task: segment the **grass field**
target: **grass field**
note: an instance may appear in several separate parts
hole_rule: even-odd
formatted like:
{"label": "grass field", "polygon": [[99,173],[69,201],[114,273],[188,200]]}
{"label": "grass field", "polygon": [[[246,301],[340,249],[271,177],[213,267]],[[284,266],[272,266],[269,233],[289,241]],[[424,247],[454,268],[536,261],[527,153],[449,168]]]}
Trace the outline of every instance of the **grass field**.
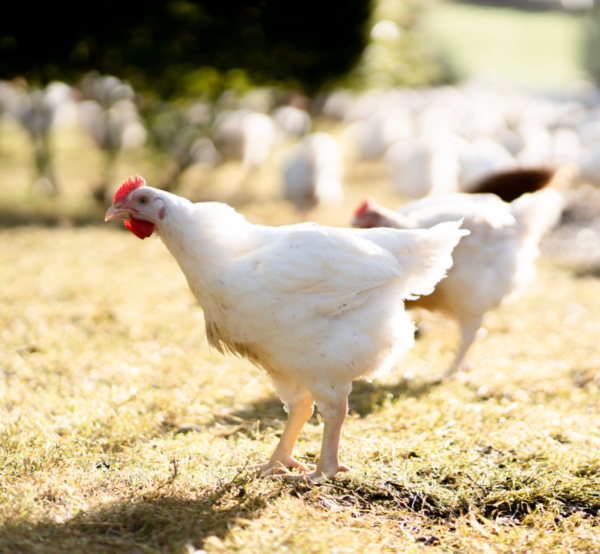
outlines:
{"label": "grass field", "polygon": [[584,77],[582,16],[559,12],[524,12],[518,10],[438,2],[430,12],[427,25],[440,50],[453,65],[461,78],[482,77],[507,84],[539,89],[562,89],[571,87]]}
{"label": "grass field", "polygon": [[[545,259],[537,283],[520,302],[488,315],[488,337],[475,345],[471,358],[476,368],[465,378],[435,386],[431,378],[448,364],[457,339],[456,329],[440,317],[421,313],[422,338],[391,375],[374,383],[358,382],[351,397],[351,414],[343,429],[342,455],[353,471],[329,486],[311,487],[260,480],[244,466],[267,457],[277,441],[286,417],[266,375],[243,360],[212,353],[207,347],[202,317],[175,263],[158,241],[143,241],[111,228],[64,229],[21,228],[0,231],[0,422],[0,552],[186,552],[199,547],[211,552],[355,552],[430,551],[509,552],[597,552],[600,499],[600,420],[598,416],[600,280],[592,277],[578,277]],[[298,451],[304,463],[314,463],[320,442],[321,422],[314,416],[301,435]]]}
{"label": "grass field", "polygon": [[[353,470],[328,486],[312,487],[261,480],[245,466],[266,459],[277,441],[286,417],[266,375],[248,362],[209,351],[204,333],[203,316],[173,259],[157,240],[142,241],[121,230],[121,224],[75,228],[67,220],[74,213],[94,214],[85,187],[98,163],[97,152],[68,132],[58,135],[59,160],[79,159],[71,165],[59,164],[67,189],[66,214],[57,227],[0,228],[0,553],[132,552],[324,552],[597,552],[600,548],[600,420],[597,409],[600,384],[600,281],[591,274],[576,274],[557,259],[541,259],[539,278],[520,302],[499,309],[484,320],[488,336],[477,341],[470,355],[474,371],[457,380],[434,385],[433,377],[450,364],[458,339],[457,327],[440,316],[417,312],[422,337],[391,375],[372,383],[356,382],[350,401],[350,415],[343,429],[341,457]],[[201,173],[187,175],[182,191],[198,198],[224,197],[234,203],[253,222],[278,224],[301,220],[276,194],[277,180],[271,171],[241,179],[238,167],[227,164],[209,179]],[[15,206],[56,209],[55,201],[40,199],[28,204],[27,172],[18,158],[26,159],[16,134],[11,142],[0,131],[0,173],[5,183],[0,200],[6,214]],[[321,210],[309,214],[310,220],[345,226],[358,199],[368,193],[393,206],[396,201],[372,165],[350,167],[347,201],[339,211]],[[304,463],[315,463],[323,425],[315,415],[301,434],[297,452]],[[118,170],[124,177],[137,170],[150,178],[155,170],[145,157],[120,159]]]}

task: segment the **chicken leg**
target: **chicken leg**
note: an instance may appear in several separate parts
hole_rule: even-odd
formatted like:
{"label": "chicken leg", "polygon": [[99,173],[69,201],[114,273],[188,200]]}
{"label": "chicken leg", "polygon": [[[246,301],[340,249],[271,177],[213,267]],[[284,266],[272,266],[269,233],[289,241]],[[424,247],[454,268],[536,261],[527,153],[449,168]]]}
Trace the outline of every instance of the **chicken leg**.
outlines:
{"label": "chicken leg", "polygon": [[332,479],[339,471],[350,471],[350,468],[344,464],[339,462],[338,452],[342,426],[345,420],[347,412],[347,396],[341,400],[334,403],[322,404],[318,404],[324,420],[324,428],[320,455],[315,471],[307,475],[288,475],[279,477],[287,481],[307,481],[316,484],[322,483],[327,480]]}
{"label": "chicken leg", "polygon": [[285,404],[289,413],[287,422],[279,442],[273,454],[267,462],[254,465],[251,469],[262,470],[261,477],[269,476],[284,473],[286,469],[296,468],[303,472],[309,471],[307,467],[292,457],[293,448],[304,425],[313,414],[313,401],[310,392],[304,387],[280,377],[274,379],[276,390],[279,396]]}
{"label": "chicken leg", "polygon": [[459,322],[461,329],[461,343],[454,362],[452,366],[443,374],[443,379],[448,378],[465,367],[464,362],[464,358],[467,352],[474,340],[477,332],[481,326],[483,318],[482,314],[468,319],[464,318]]}

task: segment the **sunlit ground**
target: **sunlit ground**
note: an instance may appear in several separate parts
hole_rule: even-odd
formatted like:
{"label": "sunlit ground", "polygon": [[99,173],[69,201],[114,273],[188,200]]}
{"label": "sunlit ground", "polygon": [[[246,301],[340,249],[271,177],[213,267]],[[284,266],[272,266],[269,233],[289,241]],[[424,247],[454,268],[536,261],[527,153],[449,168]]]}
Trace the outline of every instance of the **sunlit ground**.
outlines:
{"label": "sunlit ground", "polygon": [[[558,260],[541,259],[539,279],[519,302],[488,314],[484,324],[489,335],[476,343],[470,356],[475,369],[465,378],[433,386],[431,378],[449,365],[458,340],[457,327],[440,316],[416,312],[422,336],[391,374],[374,383],[356,382],[342,440],[341,457],[353,470],[330,486],[311,488],[258,480],[245,466],[265,459],[275,446],[286,416],[265,374],[245,361],[208,350],[201,313],[175,263],[155,239],[142,241],[120,229],[121,224],[71,228],[65,220],[56,228],[24,227],[0,230],[0,552],[189,552],[199,547],[210,552],[385,552],[404,551],[535,552],[597,551],[600,470],[599,388],[600,282],[592,273],[578,277]],[[392,207],[399,202],[374,164],[351,165],[347,173],[348,199],[340,209],[298,214],[279,198],[277,173],[271,168],[245,177],[238,165],[221,166],[212,178],[199,169],[186,175],[181,193],[200,198],[226,197],[254,222],[280,224],[307,218],[334,225],[346,225],[359,198],[371,194]],[[59,171],[74,211],[90,208],[86,185],[98,164],[98,154],[67,129],[58,136]],[[23,154],[2,130],[2,206],[28,198],[27,174],[16,162]],[[323,425],[316,415],[305,427],[297,447],[300,460],[315,463]],[[151,179],[157,170],[143,154],[121,158],[117,171],[124,177],[137,171]],[[80,159],[67,164],[76,150]]]}
{"label": "sunlit ground", "polygon": [[[102,224],[103,210],[91,199],[90,186],[102,171],[102,158],[89,139],[70,127],[59,129],[54,137],[60,201],[32,191],[31,149],[24,133],[14,124],[3,120],[0,124],[0,216],[5,225],[35,221],[51,223],[53,227],[0,227],[0,553],[159,552],[359,552],[597,552],[600,502],[600,421],[597,410],[600,387],[600,284],[598,268],[566,256],[541,258],[538,279],[519,301],[486,315],[483,332],[469,354],[474,370],[458,379],[435,386],[431,379],[450,364],[458,339],[457,327],[439,315],[416,311],[421,337],[392,373],[373,383],[357,382],[350,399],[350,414],[343,431],[341,457],[353,470],[328,486],[312,488],[258,480],[246,467],[271,455],[287,417],[265,374],[245,361],[208,350],[202,316],[175,262],[155,239],[142,241],[122,230],[122,223]],[[523,14],[447,5],[431,19],[468,74],[499,67],[516,82],[531,70],[530,54],[516,45],[534,31],[539,35],[531,43],[547,61],[536,62],[540,83],[562,83],[581,74],[572,46],[578,41],[576,19],[563,14]],[[226,164],[211,172],[197,166],[184,175],[179,193],[197,200],[225,200],[254,222],[279,225],[308,219],[345,227],[359,199],[371,195],[392,208],[400,202],[376,163],[351,164],[346,172],[346,199],[341,207],[300,214],[280,198],[277,151],[270,167],[247,175],[238,164]],[[122,153],[114,172],[113,188],[132,173],[141,173],[152,185],[164,167],[150,152]],[[317,414],[305,427],[298,445],[298,458],[308,465],[315,463],[323,427]],[[515,50],[494,51],[481,37],[501,33],[501,19],[511,17]],[[317,128],[339,136],[340,128],[317,122]]]}

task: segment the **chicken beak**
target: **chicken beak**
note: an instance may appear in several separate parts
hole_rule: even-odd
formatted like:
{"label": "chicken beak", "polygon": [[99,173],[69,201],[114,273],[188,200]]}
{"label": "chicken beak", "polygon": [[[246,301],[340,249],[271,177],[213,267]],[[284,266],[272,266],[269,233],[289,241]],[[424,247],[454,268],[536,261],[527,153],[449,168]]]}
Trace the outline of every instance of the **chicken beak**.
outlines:
{"label": "chicken beak", "polygon": [[116,219],[128,219],[130,214],[128,209],[120,208],[116,208],[115,206],[111,206],[108,210],[105,215],[105,221]]}

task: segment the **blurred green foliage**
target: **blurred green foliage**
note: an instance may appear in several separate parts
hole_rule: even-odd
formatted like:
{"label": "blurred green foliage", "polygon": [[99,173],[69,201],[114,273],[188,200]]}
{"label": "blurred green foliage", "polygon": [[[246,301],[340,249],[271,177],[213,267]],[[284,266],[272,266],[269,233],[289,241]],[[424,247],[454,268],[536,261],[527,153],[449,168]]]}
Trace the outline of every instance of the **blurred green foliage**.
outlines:
{"label": "blurred green foliage", "polygon": [[94,70],[129,80],[137,91],[151,90],[165,98],[191,93],[215,93],[230,86],[243,87],[247,80],[259,85],[279,83],[313,92],[328,80],[344,74],[356,63],[365,45],[364,27],[370,16],[370,0],[337,0],[325,3],[315,0],[293,3],[282,0],[254,1],[178,0],[138,3],[107,0],[101,5],[88,5],[85,16],[76,18],[72,8],[53,3],[31,5],[15,4],[16,16],[0,23],[0,78],[5,79],[20,76],[41,84],[57,79],[74,81],[84,72]]}
{"label": "blurred green foliage", "polygon": [[356,88],[385,88],[395,86],[406,86],[413,87],[445,83],[455,81],[454,72],[451,66],[434,47],[431,39],[424,26],[424,21],[428,13],[434,6],[433,0],[375,0],[369,23],[369,43],[365,50],[357,67],[349,74],[348,84]]}
{"label": "blurred green foliage", "polygon": [[582,57],[583,51],[583,40],[582,23],[585,17],[581,12],[551,11],[530,11],[455,3],[438,3],[426,20],[428,36],[433,38],[437,47],[451,60],[460,80],[480,77],[499,83],[541,90],[566,90],[585,79],[585,69]]}
{"label": "blurred green foliage", "polygon": [[[24,77],[33,84],[42,85],[55,80],[75,82],[90,69],[128,80],[138,92],[151,92],[163,99],[185,96],[214,98],[228,88],[242,94],[255,85],[291,88],[310,94],[340,83],[349,74],[346,84],[358,86],[387,84],[414,85],[432,84],[444,79],[444,73],[433,57],[420,25],[425,3],[417,0],[336,0],[328,2],[309,0],[299,3],[274,0],[220,2],[216,0],[180,0],[140,3],[106,0],[101,6],[89,5],[85,17],[76,17],[71,8],[54,3],[14,4],[15,17],[0,20],[0,79]],[[377,25],[382,20],[389,21],[398,31],[396,38],[390,38],[385,26]]]}
{"label": "blurred green foliage", "polygon": [[587,14],[584,20],[584,60],[585,66],[596,83],[600,86],[600,6],[598,6]]}

